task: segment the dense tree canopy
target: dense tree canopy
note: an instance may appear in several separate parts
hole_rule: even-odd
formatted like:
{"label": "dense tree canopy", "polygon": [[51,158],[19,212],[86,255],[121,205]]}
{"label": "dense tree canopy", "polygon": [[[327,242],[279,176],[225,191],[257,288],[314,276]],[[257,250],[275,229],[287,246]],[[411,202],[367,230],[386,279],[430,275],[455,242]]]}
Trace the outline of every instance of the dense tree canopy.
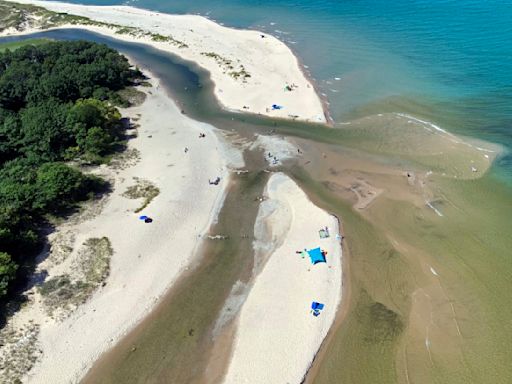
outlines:
{"label": "dense tree canopy", "polygon": [[36,46],[24,46],[12,52],[8,50],[0,54],[0,300],[7,293],[20,265],[30,261],[40,242],[40,229],[48,214],[58,214],[83,199],[103,182],[95,178],[83,174],[65,162],[72,160],[91,162],[101,162],[121,141],[121,116],[110,101],[120,99],[116,92],[132,84],[133,80],[140,76],[140,72],[131,68],[126,58],[104,45],[83,41],[73,42],[52,42]]}
{"label": "dense tree canopy", "polygon": [[17,268],[17,266],[11,259],[10,255],[4,252],[0,252],[0,295],[4,295],[6,294],[9,281],[15,277],[15,273]]}
{"label": "dense tree canopy", "polygon": [[107,93],[124,88],[134,75],[126,58],[104,45],[81,41],[76,42],[62,42],[45,44],[37,46],[24,46],[12,52],[7,51],[0,55],[0,107],[16,111],[30,104],[45,101],[50,98],[55,98],[61,101],[74,101],[80,98],[89,98],[94,96],[95,91],[100,90]]}

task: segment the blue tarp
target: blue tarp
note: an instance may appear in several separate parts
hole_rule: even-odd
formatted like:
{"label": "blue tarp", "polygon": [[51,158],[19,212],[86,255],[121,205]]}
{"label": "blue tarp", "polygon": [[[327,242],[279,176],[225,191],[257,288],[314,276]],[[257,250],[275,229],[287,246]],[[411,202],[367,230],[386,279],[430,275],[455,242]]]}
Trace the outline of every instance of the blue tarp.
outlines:
{"label": "blue tarp", "polygon": [[321,262],[326,262],[326,259],[321,250],[319,246],[318,248],[312,249],[307,251],[311,260],[312,264],[315,264]]}
{"label": "blue tarp", "polygon": [[138,218],[141,220],[146,220],[148,217],[144,215],[143,215]]}
{"label": "blue tarp", "polygon": [[272,107],[273,110],[278,110],[283,108],[284,107],[276,104],[273,104]]}
{"label": "blue tarp", "polygon": [[324,308],[324,304],[323,304],[316,302],[312,302],[311,307],[314,310],[322,310]]}

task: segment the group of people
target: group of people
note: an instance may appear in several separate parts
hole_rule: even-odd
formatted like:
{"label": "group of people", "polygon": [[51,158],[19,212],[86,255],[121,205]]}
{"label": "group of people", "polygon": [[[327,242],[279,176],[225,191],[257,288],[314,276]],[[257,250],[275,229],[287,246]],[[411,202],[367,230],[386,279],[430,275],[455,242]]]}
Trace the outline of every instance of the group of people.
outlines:
{"label": "group of people", "polygon": [[294,84],[289,85],[288,83],[285,87],[285,91],[292,91],[297,88],[299,87],[297,85],[293,83]]}
{"label": "group of people", "polygon": [[271,160],[273,165],[277,165],[279,162],[278,158],[275,156],[273,156],[269,151],[268,156],[269,160]]}

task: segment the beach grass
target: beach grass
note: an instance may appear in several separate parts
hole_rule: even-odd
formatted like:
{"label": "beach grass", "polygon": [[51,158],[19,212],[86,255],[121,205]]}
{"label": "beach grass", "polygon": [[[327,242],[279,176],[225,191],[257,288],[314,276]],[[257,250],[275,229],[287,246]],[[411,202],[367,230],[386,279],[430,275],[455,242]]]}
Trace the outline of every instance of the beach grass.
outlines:
{"label": "beach grass", "polygon": [[37,339],[40,331],[40,326],[34,323],[30,323],[25,326],[15,330],[10,327],[5,327],[0,330],[0,345],[8,352],[3,354],[0,360],[0,369],[1,379],[3,383],[8,383],[21,384],[24,374],[31,369],[40,356],[42,352],[39,347]]}
{"label": "beach grass", "polygon": [[74,262],[73,271],[73,275],[68,274],[64,274],[52,277],[48,279],[42,284],[38,288],[39,293],[41,294],[46,311],[52,316],[60,318],[65,317],[79,305],[85,302],[100,285],[104,283],[109,274],[110,268],[110,259],[113,253],[113,250],[109,239],[105,237],[100,238],[88,238],[78,252],[78,257]]}
{"label": "beach grass", "polygon": [[134,178],[135,182],[135,185],[129,186],[123,194],[124,197],[131,199],[143,199],[142,205],[135,209],[134,213],[138,213],[145,209],[151,202],[153,199],[159,195],[160,191],[155,185],[147,180],[142,179],[138,178]]}

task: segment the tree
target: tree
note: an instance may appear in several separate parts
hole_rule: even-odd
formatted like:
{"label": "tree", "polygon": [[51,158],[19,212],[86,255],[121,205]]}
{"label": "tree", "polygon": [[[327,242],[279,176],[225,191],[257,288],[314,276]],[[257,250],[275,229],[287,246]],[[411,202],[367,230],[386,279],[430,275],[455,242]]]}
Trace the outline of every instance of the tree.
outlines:
{"label": "tree", "polygon": [[54,210],[68,206],[70,201],[76,201],[84,198],[87,192],[84,188],[86,178],[81,172],[62,163],[44,163],[37,171],[37,177],[35,185],[36,193],[36,198],[34,202],[34,208],[46,210]]}
{"label": "tree", "polygon": [[53,161],[61,159],[66,148],[77,144],[72,131],[67,124],[68,115],[71,107],[69,104],[59,103],[56,99],[51,99],[39,104],[28,107],[20,112],[22,127],[20,134],[21,137],[17,140],[20,146],[20,151],[26,156],[33,154],[45,161]]}
{"label": "tree", "polygon": [[16,274],[17,266],[11,259],[10,255],[4,252],[0,252],[0,299],[6,295],[9,282],[14,279]]}
{"label": "tree", "polygon": [[19,148],[19,140],[21,136],[21,123],[18,114],[8,110],[0,108],[0,165],[9,160],[13,159],[17,156],[17,152]]}
{"label": "tree", "polygon": [[109,133],[102,129],[98,127],[94,127],[88,130],[84,145],[84,149],[86,153],[97,157],[101,156],[108,152],[111,146],[112,142],[112,138]]}

